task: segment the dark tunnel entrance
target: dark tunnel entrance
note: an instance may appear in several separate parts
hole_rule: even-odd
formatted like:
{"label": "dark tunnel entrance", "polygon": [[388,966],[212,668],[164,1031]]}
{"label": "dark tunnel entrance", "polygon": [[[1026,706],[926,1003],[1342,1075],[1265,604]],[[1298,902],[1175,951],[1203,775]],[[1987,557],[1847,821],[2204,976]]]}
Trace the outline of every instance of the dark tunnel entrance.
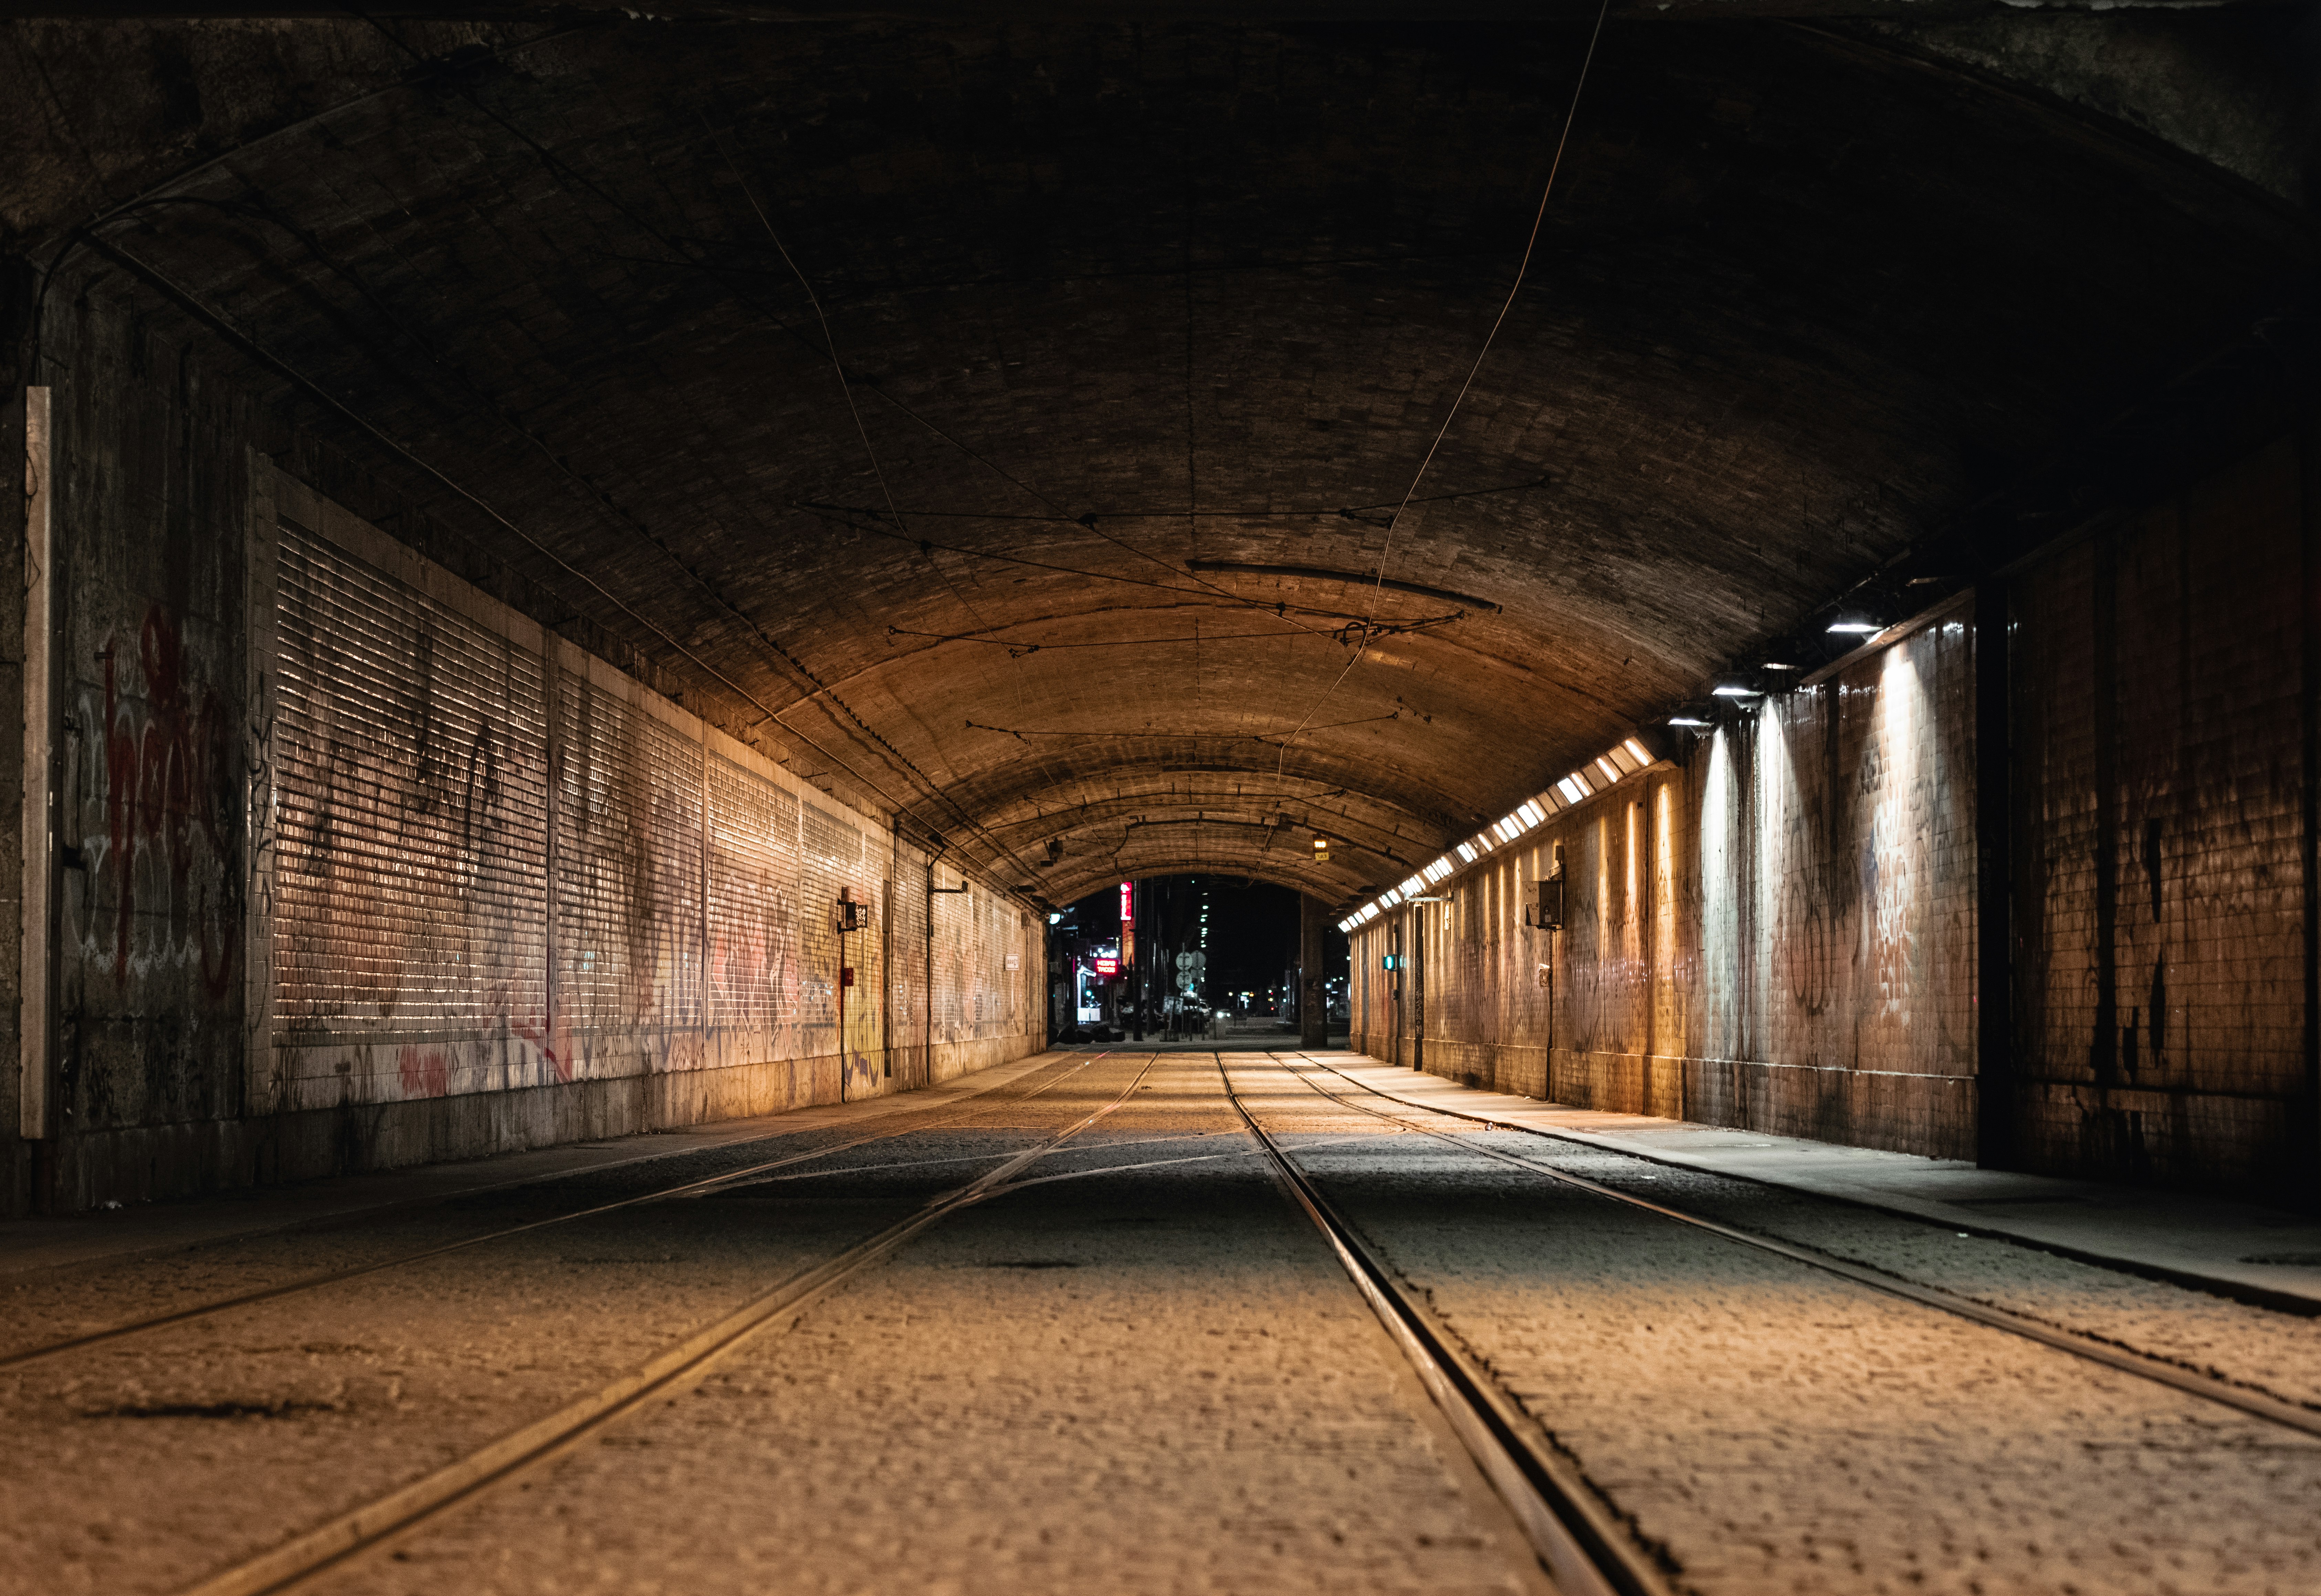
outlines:
{"label": "dark tunnel entrance", "polygon": [[1320,904],[1287,887],[1252,877],[1186,873],[1122,881],[1078,899],[1051,914],[1049,933],[1050,1033],[1059,1047],[1136,1041],[1262,1047],[1297,1045],[1302,1038],[1343,1040],[1350,1024],[1349,940]]}

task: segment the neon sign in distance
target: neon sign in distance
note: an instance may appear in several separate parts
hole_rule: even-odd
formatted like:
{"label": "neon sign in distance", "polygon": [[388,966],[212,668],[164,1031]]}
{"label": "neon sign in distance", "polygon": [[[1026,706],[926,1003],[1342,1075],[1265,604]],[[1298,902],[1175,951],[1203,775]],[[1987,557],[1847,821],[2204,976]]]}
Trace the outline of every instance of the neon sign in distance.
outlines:
{"label": "neon sign in distance", "polygon": [[1120,920],[1124,925],[1133,921],[1133,882],[1124,881],[1120,884],[1119,897]]}

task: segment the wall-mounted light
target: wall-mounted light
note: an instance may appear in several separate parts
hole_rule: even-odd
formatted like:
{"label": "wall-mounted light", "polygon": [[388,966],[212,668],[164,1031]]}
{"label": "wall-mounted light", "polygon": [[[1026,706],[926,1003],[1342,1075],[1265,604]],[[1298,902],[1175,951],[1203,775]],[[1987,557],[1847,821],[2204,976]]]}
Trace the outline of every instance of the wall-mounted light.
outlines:
{"label": "wall-mounted light", "polygon": [[1830,634],[1859,636],[1871,635],[1885,630],[1882,623],[1861,611],[1849,611],[1842,613],[1829,624],[1826,630]]}
{"label": "wall-mounted light", "polygon": [[1754,686],[1736,682],[1720,683],[1712,689],[1712,694],[1716,697],[1734,699],[1762,696],[1761,690]]}
{"label": "wall-mounted light", "polygon": [[1667,724],[1674,727],[1702,728],[1708,726],[1710,722],[1695,717],[1681,715],[1669,717]]}

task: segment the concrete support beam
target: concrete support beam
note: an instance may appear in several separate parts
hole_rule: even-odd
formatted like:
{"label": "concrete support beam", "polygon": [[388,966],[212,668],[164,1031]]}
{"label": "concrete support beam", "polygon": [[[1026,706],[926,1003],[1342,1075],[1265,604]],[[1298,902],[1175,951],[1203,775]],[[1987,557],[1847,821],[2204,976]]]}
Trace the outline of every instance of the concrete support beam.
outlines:
{"label": "concrete support beam", "polygon": [[1299,988],[1297,997],[1301,1047],[1319,1048],[1327,1045],[1327,995],[1324,982],[1324,905],[1310,894],[1299,894],[1300,924]]}
{"label": "concrete support beam", "polygon": [[51,932],[55,861],[53,636],[54,630],[52,427],[50,388],[26,389],[23,404],[23,594],[21,665],[23,702],[19,1002],[19,1135],[27,1141],[44,1141],[52,1135],[58,1105],[51,1101],[53,995]]}

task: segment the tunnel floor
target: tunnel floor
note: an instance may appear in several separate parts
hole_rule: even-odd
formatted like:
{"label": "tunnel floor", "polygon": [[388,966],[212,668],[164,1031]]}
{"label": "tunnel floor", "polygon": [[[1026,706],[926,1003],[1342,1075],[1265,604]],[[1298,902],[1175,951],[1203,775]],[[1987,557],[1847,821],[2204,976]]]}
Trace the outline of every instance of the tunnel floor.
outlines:
{"label": "tunnel floor", "polygon": [[[1673,1591],[2285,1591],[2321,1589],[2321,1339],[2313,1320],[1814,1194],[1451,1118],[1370,1092],[1347,1056],[1120,1047],[1062,1052],[857,1115],[760,1123],[765,1135],[316,1222],[18,1273],[7,1279],[2,1397],[14,1437],[0,1505],[5,1589],[105,1591],[1539,1591],[1555,1589],[1519,1510],[1504,1500],[1247,1128],[1260,1126],[1457,1354],[1471,1361],[1622,1535],[1645,1587]],[[1882,1288],[1882,1280],[1978,1309],[1990,1323]]]}

